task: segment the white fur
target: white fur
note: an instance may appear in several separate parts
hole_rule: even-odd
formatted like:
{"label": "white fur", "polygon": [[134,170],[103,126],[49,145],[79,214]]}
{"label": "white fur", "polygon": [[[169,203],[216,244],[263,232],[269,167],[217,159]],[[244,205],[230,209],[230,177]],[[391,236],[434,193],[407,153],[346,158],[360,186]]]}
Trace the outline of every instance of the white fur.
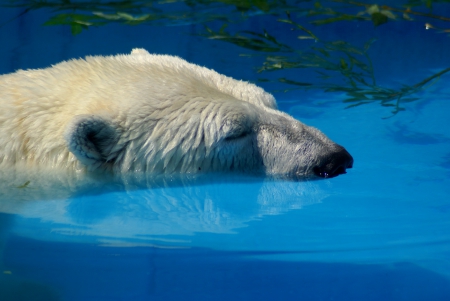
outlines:
{"label": "white fur", "polygon": [[[332,142],[317,130],[308,127],[276,109],[275,98],[258,87],[249,83],[235,80],[205,68],[187,62],[177,57],[162,55],[152,55],[142,49],[134,49],[131,54],[105,57],[99,56],[63,62],[46,69],[20,71],[0,77],[0,166],[10,166],[21,165],[29,167],[43,166],[61,169],[107,169],[116,172],[138,171],[149,172],[187,172],[231,170],[262,170],[268,173],[310,173],[311,167],[317,160],[315,155]],[[293,140],[300,141],[301,136],[307,138],[305,143],[291,145]]]}

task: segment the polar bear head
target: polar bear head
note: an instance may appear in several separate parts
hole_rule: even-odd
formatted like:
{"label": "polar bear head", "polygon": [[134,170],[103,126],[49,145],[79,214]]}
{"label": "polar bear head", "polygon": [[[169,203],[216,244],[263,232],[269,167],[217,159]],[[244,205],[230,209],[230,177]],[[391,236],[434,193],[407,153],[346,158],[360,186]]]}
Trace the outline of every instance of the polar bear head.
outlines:
{"label": "polar bear head", "polygon": [[60,63],[49,68],[23,71],[0,76],[0,167],[23,166],[27,169],[33,166],[41,166],[45,168],[95,171],[110,170],[113,174],[129,172],[162,173],[193,173],[215,171],[235,171],[299,177],[314,175],[322,177],[332,177],[343,173],[353,165],[353,159],[345,149],[331,141],[319,131],[307,126],[277,109],[274,97],[253,84],[235,80],[208,69],[187,62],[177,57],[162,55],[153,55],[142,49],[136,49],[131,54],[125,55],[89,57]]}
{"label": "polar bear head", "polygon": [[[353,158],[344,148],[333,142],[317,129],[308,126],[278,110],[272,96],[254,85],[229,78],[208,69],[197,66],[175,57],[151,55],[144,50],[133,50],[131,55],[111,58],[105,63],[103,57],[91,58],[91,64],[97,64],[99,69],[108,67],[123,70],[125,76],[130,76],[132,80],[117,79],[117,89],[130,89],[128,101],[112,99],[120,96],[111,95],[111,109],[92,113],[75,115],[67,124],[64,136],[68,149],[81,164],[89,169],[110,169],[116,172],[137,171],[163,173],[193,173],[215,171],[231,171],[264,173],[298,178],[307,176],[332,177],[345,173],[353,164]],[[134,67],[140,75],[128,74]]]}

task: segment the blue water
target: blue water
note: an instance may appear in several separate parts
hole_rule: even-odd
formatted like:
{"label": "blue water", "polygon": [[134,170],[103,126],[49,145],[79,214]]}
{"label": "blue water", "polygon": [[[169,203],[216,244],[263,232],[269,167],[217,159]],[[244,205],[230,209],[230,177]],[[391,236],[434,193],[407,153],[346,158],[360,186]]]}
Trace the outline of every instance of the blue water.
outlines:
{"label": "blue water", "polygon": [[[338,143],[345,146],[355,159],[355,167],[337,178],[314,181],[293,181],[238,175],[179,176],[131,179],[126,184],[100,179],[75,187],[60,177],[45,179],[24,186],[23,178],[6,175],[11,184],[0,190],[0,300],[315,300],[450,300],[450,87],[448,74],[418,94],[420,100],[405,104],[406,110],[392,117],[391,110],[376,103],[345,109],[343,94],[297,90],[286,93],[274,92],[280,108],[307,124],[317,127]],[[114,25],[92,28],[74,37],[68,28],[60,26],[48,27],[41,26],[49,17],[48,11],[33,11],[0,27],[0,74],[22,69],[45,67],[63,60],[95,54],[129,53],[133,47],[142,47],[151,52],[173,54],[239,79],[255,81],[260,76],[253,69],[261,60],[238,55],[252,52],[226,43],[193,35],[204,28],[200,23],[177,26],[130,26]],[[314,27],[314,32],[330,39],[344,39],[363,43],[373,36],[377,38],[370,51],[379,83],[392,86],[416,83],[450,65],[450,37],[443,33],[425,30],[420,20],[416,22],[393,21],[376,28],[368,22],[338,23],[323,27]],[[233,25],[247,29],[264,27],[276,31],[281,29],[272,18],[258,17],[251,22]],[[19,14],[22,9],[0,9],[1,20],[8,20]],[[316,76],[309,70],[286,71],[304,78]],[[281,87],[261,82],[263,87],[272,92]],[[441,15],[450,15],[449,10],[442,6]],[[448,24],[433,22],[444,28]]]}

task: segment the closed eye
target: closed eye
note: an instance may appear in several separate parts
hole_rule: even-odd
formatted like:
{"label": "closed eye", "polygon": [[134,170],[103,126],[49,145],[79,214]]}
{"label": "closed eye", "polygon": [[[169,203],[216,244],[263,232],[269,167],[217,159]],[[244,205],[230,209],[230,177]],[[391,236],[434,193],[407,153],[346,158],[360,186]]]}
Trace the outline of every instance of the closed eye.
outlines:
{"label": "closed eye", "polygon": [[230,135],[224,139],[226,140],[224,141],[231,141],[240,139],[245,137],[249,135],[250,133],[250,131],[244,131]]}

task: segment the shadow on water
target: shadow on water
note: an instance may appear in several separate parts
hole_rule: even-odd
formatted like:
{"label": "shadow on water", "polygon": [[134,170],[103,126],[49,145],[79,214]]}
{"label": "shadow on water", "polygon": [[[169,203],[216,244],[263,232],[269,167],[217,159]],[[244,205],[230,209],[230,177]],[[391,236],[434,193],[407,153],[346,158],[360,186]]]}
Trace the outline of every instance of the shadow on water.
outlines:
{"label": "shadow on water", "polygon": [[388,131],[388,136],[398,143],[403,144],[426,145],[436,144],[441,143],[449,143],[450,139],[442,135],[436,134],[426,133],[412,130],[404,124],[398,122]]}
{"label": "shadow on water", "polygon": [[257,259],[258,255],[267,255],[267,253],[249,252],[227,252],[201,248],[181,249],[167,249],[142,247],[126,248],[104,248],[92,245],[49,243],[16,237],[11,237],[5,255],[6,266],[16,274],[29,279],[37,279],[54,288],[68,300],[240,300],[344,300],[348,301],[393,300],[450,300],[450,282],[443,277],[410,263],[378,264],[365,265],[361,264],[302,262],[291,262]]}
{"label": "shadow on water", "polygon": [[450,169],[450,153],[446,155],[445,155],[442,160],[442,163],[439,165],[443,167],[443,168]]}

